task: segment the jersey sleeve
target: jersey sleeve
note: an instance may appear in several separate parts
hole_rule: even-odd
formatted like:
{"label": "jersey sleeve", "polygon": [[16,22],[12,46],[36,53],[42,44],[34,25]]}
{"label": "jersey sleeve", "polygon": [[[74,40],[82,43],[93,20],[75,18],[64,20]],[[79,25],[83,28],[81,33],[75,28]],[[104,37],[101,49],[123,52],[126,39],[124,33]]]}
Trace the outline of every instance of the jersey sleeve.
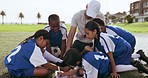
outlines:
{"label": "jersey sleeve", "polygon": [[46,25],[44,29],[49,32],[50,30],[50,26],[47,25],[47,27]]}
{"label": "jersey sleeve", "polygon": [[67,28],[64,28],[66,27],[62,25],[61,27],[61,31],[63,36],[62,35],[62,40],[64,40],[68,38],[67,33]]}
{"label": "jersey sleeve", "polygon": [[47,60],[43,57],[43,53],[42,53],[40,48],[39,48],[36,44],[33,52],[30,58],[31,65],[32,63],[34,66],[35,67],[42,65],[47,63]]}

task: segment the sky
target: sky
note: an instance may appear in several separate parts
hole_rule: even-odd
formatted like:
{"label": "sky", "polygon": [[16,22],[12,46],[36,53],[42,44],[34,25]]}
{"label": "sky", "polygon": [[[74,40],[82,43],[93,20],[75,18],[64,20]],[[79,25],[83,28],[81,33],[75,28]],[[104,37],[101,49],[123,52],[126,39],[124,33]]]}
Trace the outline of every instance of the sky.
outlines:
{"label": "sky", "polygon": [[[38,11],[41,15],[41,19],[38,21],[41,22],[47,23],[48,21],[48,16],[51,14],[56,14],[60,16],[61,21],[65,21],[66,23],[70,23],[73,15],[79,11],[85,9],[86,9],[86,4],[87,4],[92,0],[0,0],[0,12],[3,11],[5,12],[6,16],[4,18],[4,22],[11,22],[20,23],[21,21],[19,17],[19,13],[22,12],[24,15],[24,17],[22,21],[24,23],[34,23],[34,24],[38,22],[37,15]],[[137,1],[139,0],[96,0],[98,1],[102,4],[101,5],[100,11],[104,14],[106,14],[106,12],[109,12],[110,14],[114,14],[114,13],[126,11],[127,12],[129,11],[130,3]],[[0,16],[0,24],[2,20],[2,16]]]}

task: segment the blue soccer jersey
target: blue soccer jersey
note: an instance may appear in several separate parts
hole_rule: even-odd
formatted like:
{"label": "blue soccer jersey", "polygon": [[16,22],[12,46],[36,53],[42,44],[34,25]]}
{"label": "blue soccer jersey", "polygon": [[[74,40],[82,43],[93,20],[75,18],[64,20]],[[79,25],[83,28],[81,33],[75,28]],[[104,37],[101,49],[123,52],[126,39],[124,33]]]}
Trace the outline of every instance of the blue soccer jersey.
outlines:
{"label": "blue soccer jersey", "polygon": [[86,53],[82,59],[82,65],[84,69],[85,73],[84,74],[84,78],[103,78],[107,76],[110,72],[110,63],[109,65],[110,61],[109,59],[104,53],[100,52],[88,52],[87,55]]}
{"label": "blue soccer jersey", "polygon": [[67,38],[67,30],[65,26],[62,25],[64,25],[63,23],[60,27],[59,31],[57,32],[53,32],[50,28],[50,26],[46,26],[44,29],[48,31],[50,36],[50,43],[51,47],[56,47],[57,46],[61,49],[62,40],[68,39]]}
{"label": "blue soccer jersey", "polygon": [[28,43],[23,44],[19,45],[13,50],[12,51],[8,56],[6,56],[5,60],[4,58],[4,62],[5,66],[9,69],[7,70],[13,70],[15,71],[20,70],[24,71],[23,70],[33,69],[38,66],[40,66],[47,63],[47,61],[43,56],[43,52],[42,54],[41,50],[36,44],[34,39],[32,39],[28,41]]}
{"label": "blue soccer jersey", "polygon": [[131,55],[132,53],[132,49],[130,45],[127,41],[122,38],[118,36],[114,36],[109,34],[104,33],[100,33],[100,37],[99,42],[97,47],[99,51],[100,50],[102,52],[108,53],[109,52],[113,52],[113,55],[115,62],[116,65],[123,64],[127,65],[130,64]]}
{"label": "blue soccer jersey", "polygon": [[106,33],[109,34],[113,35],[117,35],[121,37],[127,41],[127,42],[132,46],[133,50],[136,44],[136,40],[134,36],[134,35],[129,32],[126,31],[119,27],[115,26],[106,26]]}

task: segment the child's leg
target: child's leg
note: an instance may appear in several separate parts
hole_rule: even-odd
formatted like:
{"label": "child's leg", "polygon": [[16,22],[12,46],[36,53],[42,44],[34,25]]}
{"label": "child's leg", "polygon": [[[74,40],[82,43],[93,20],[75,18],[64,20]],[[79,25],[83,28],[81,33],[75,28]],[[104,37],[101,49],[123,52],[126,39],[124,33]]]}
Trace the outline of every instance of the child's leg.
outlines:
{"label": "child's leg", "polygon": [[40,68],[35,68],[34,71],[34,76],[48,76],[50,72],[50,71],[42,67],[38,67]]}
{"label": "child's leg", "polygon": [[119,72],[123,72],[133,70],[137,70],[137,68],[131,65],[116,65],[116,71]]}

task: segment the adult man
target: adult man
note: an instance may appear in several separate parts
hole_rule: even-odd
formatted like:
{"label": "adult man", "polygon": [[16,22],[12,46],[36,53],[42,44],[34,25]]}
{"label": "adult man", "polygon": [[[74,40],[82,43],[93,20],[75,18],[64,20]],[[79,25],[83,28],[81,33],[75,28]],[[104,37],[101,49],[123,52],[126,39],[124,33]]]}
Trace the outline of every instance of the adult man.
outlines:
{"label": "adult man", "polygon": [[[92,41],[87,38],[85,38],[85,34],[84,30],[85,24],[89,21],[93,19],[91,18],[95,18],[97,17],[103,19],[104,19],[104,18],[103,14],[99,11],[100,9],[100,3],[98,1],[94,0],[93,0],[86,6],[86,10],[82,10],[75,14],[72,19],[71,23],[71,27],[68,35],[67,46],[67,48],[65,49],[69,50],[72,44],[73,49],[74,48],[77,48],[78,50],[83,51],[83,50],[86,45],[90,46],[94,46],[93,45]],[[73,46],[72,43],[74,38],[75,32],[76,34],[76,29],[78,26],[78,31],[76,37],[77,37],[73,44]]]}

